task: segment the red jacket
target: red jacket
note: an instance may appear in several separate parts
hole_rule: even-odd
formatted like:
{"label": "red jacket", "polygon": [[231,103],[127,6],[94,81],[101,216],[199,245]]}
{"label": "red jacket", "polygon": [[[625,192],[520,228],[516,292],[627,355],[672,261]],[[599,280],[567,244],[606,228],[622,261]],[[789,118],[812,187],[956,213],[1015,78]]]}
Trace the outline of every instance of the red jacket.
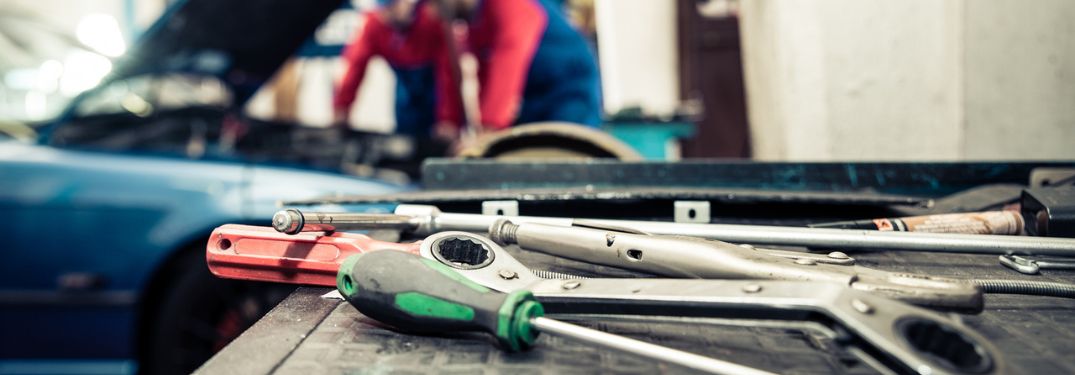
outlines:
{"label": "red jacket", "polygon": [[[382,14],[377,11],[369,11],[365,13],[365,22],[360,31],[344,51],[342,56],[346,63],[346,71],[335,93],[333,105],[337,110],[350,108],[356,97],[357,91],[364,77],[367,66],[373,56],[382,56],[395,70],[415,68],[432,65],[443,55],[443,29],[435,10],[430,6],[420,6],[416,11],[416,15],[412,25],[407,30],[398,30],[389,25]],[[436,69],[438,75],[436,80],[438,88],[449,81],[439,76],[449,72],[445,69]]]}
{"label": "red jacket", "polygon": [[[510,128],[518,114],[531,61],[538,47],[547,24],[547,13],[537,1],[517,0],[482,0],[478,13],[470,23],[466,46],[477,58],[479,66],[478,76],[480,83],[480,122],[495,129]],[[446,90],[438,105],[438,118],[460,122],[462,117],[457,90]],[[437,76],[451,78],[447,74],[441,73]],[[454,81],[450,87],[456,87]]]}

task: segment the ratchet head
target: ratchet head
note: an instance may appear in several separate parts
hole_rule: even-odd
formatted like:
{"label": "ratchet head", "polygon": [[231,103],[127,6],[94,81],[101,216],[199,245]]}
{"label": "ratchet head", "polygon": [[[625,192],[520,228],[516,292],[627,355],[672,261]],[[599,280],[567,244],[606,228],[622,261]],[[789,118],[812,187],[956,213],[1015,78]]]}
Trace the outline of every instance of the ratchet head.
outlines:
{"label": "ratchet head", "polygon": [[480,285],[499,291],[509,293],[513,291],[525,289],[543,279],[537,276],[493,241],[482,236],[465,232],[451,231],[431,235],[422,242],[419,252],[422,257],[434,260],[455,269],[458,273]]}

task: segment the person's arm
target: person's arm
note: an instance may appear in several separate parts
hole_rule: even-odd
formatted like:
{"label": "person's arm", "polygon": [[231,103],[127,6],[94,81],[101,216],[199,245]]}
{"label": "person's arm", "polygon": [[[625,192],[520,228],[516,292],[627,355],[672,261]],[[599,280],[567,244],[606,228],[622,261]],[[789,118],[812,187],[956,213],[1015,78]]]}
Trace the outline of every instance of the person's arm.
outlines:
{"label": "person's arm", "polygon": [[522,96],[531,62],[547,25],[547,15],[541,5],[532,0],[485,0],[484,5],[490,8],[482,15],[488,17],[486,22],[491,22],[494,35],[489,55],[482,61],[483,79],[481,83],[480,102],[481,122],[494,129],[502,129],[511,126],[517,116],[522,100]]}
{"label": "person's arm", "polygon": [[455,35],[451,28],[450,21],[439,21],[437,37],[442,41],[437,46],[434,56],[435,86],[437,94],[436,116],[439,124],[451,124],[459,128],[464,121],[463,116],[462,101],[460,89],[461,79],[455,71],[451,60],[458,57],[461,47],[459,41],[455,39]]}
{"label": "person's arm", "polygon": [[350,109],[357,96],[357,91],[363,80],[369,61],[375,54],[375,41],[384,25],[371,13],[367,13],[365,22],[353,41],[344,50],[342,56],[346,66],[344,76],[336,88],[333,98],[333,108],[337,114],[346,114]]}

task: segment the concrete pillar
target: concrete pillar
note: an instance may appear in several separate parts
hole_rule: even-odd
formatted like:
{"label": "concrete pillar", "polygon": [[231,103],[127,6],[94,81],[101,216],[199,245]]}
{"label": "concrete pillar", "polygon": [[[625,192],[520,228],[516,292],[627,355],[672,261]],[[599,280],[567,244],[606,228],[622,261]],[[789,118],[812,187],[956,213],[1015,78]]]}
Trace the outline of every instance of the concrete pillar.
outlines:
{"label": "concrete pillar", "polygon": [[676,2],[671,0],[596,0],[595,7],[598,32],[599,54],[605,112],[614,113],[625,107],[640,106],[648,113],[659,114],[671,114],[679,103],[678,48],[676,29]]}
{"label": "concrete pillar", "polygon": [[1075,2],[1056,0],[1029,3],[1010,0],[788,0],[742,1],[741,10],[745,77],[756,158],[772,160],[935,160],[1075,158],[1075,85],[1075,47],[1071,19],[1075,19]]}

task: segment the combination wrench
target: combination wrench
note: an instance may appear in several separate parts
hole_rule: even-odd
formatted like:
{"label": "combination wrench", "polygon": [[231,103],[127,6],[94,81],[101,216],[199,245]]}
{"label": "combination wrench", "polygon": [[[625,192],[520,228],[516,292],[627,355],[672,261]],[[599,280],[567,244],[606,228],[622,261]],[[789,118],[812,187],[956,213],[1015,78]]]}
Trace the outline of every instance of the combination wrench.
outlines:
{"label": "combination wrench", "polygon": [[1005,374],[1005,364],[998,352],[988,341],[959,322],[938,313],[830,282],[808,281],[661,279],[603,279],[599,278],[541,279],[491,240],[482,236],[464,232],[443,232],[427,237],[418,248],[420,256],[445,264],[476,284],[505,293],[527,290],[546,306],[549,313],[574,314],[638,315],[738,319],[761,319],[790,322],[812,321],[839,333],[835,342],[851,353],[867,357],[865,362],[883,364],[887,369],[900,373],[937,374]]}

